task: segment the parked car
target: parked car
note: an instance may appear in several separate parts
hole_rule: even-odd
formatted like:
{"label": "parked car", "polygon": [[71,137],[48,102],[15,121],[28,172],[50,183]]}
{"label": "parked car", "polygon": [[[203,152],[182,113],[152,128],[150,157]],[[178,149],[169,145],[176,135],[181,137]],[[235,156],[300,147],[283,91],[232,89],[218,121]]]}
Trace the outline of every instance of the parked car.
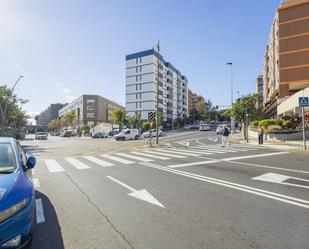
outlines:
{"label": "parked car", "polygon": [[27,157],[26,154],[16,140],[11,138],[0,138],[0,248],[21,248],[26,245],[31,241],[34,221],[35,209],[35,194],[33,184],[27,173],[28,170],[34,168],[36,161],[35,157],[31,156]]}
{"label": "parked car", "polygon": [[63,137],[72,137],[74,135],[73,132],[74,131],[67,130],[65,131],[63,131],[62,134]]}
{"label": "parked car", "polygon": [[38,132],[36,133],[35,134],[35,140],[47,140],[48,136],[48,133],[46,132]]}
{"label": "parked car", "polygon": [[205,124],[201,124],[203,125],[200,125],[199,131],[210,131],[210,126]]}
{"label": "parked car", "polygon": [[94,132],[91,134],[92,138],[108,138],[108,134],[104,132]]}
{"label": "parked car", "polygon": [[120,141],[131,140],[135,139],[135,140],[139,139],[139,130],[137,129],[126,129],[114,136],[114,137],[117,141],[122,140]]}
{"label": "parked car", "polygon": [[[156,129],[152,129],[143,133],[142,134],[142,139],[147,138],[151,137],[150,136],[150,132],[152,133],[152,137],[156,137]],[[163,134],[162,130],[160,128],[158,131],[159,136],[162,136]]]}

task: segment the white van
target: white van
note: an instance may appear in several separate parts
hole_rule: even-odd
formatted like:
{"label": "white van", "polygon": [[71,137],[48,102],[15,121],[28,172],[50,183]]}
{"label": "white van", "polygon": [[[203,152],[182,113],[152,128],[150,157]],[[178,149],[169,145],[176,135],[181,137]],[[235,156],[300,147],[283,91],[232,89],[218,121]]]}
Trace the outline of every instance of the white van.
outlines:
{"label": "white van", "polygon": [[137,129],[126,129],[122,131],[113,137],[118,141],[133,140],[138,140],[139,138],[139,130]]}

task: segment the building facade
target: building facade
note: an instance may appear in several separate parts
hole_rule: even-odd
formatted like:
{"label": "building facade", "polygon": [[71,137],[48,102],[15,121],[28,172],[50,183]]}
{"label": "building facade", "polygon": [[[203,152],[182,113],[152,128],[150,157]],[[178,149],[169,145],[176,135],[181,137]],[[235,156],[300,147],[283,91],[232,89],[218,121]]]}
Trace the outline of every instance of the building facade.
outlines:
{"label": "building facade", "polygon": [[47,109],[43,111],[38,115],[35,117],[36,123],[36,125],[46,126],[52,120],[57,118],[58,116],[59,109],[60,110],[66,104],[55,103],[57,104],[51,104]]}
{"label": "building facade", "polygon": [[168,62],[163,59],[162,55],[153,49],[152,49],[141,52],[132,54],[126,56],[126,110],[129,116],[133,116],[136,111],[141,115],[141,119],[146,120],[150,112],[156,112],[157,92],[158,58],[159,60],[159,111],[162,115],[164,120],[169,122],[178,118],[188,116],[188,82],[186,77],[182,74]]}
{"label": "building facade", "polygon": [[263,75],[258,75],[257,79],[256,80],[256,92],[260,97],[260,98],[257,104],[257,108],[262,109],[263,109],[264,105],[263,104],[264,86],[263,79]]}
{"label": "building facade", "polygon": [[119,108],[124,110],[124,107],[114,102],[102,97],[98,95],[83,95],[78,98],[67,105],[60,110],[59,111],[59,116],[60,120],[67,112],[74,111],[76,115],[76,123],[80,125],[87,125],[91,126],[103,122],[111,122],[111,115],[114,110]]}
{"label": "building facade", "polygon": [[295,93],[309,86],[309,0],[289,0],[280,4],[276,12],[272,26],[264,58],[263,78],[264,82],[264,111],[266,116],[276,118],[278,114],[277,109],[278,105]]}

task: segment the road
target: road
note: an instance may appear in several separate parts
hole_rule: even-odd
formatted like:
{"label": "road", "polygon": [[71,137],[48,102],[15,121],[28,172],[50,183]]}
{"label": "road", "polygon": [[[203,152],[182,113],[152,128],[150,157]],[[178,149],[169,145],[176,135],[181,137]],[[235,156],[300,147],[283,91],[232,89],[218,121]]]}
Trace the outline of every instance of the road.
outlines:
{"label": "road", "polygon": [[221,148],[220,139],[214,132],[183,132],[160,138],[160,148],[147,148],[144,141],[133,141],[117,142],[111,139],[98,139],[49,137],[48,141],[35,141],[31,140],[23,142],[24,148],[38,157],[38,163],[33,172],[33,179],[36,189],[37,214],[33,242],[30,249],[52,248],[91,249],[95,248],[118,249],[126,248],[145,249],[180,249],[184,248],[207,249],[225,248],[230,249],[254,248],[303,249],[309,248],[309,174],[308,155],[268,149],[263,147],[241,144],[232,144],[230,148]]}

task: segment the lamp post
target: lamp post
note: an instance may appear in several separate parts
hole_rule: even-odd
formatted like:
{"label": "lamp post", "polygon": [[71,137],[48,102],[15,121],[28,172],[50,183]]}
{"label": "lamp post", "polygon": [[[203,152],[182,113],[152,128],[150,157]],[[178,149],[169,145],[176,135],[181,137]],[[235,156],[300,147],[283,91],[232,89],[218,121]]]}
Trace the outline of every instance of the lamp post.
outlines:
{"label": "lamp post", "polygon": [[159,72],[160,66],[159,68],[160,61],[160,57],[159,59],[160,53],[159,55],[160,49],[159,39],[158,42],[156,46],[158,52],[157,59],[157,90],[156,97],[157,95],[156,104],[156,143],[158,146],[159,142],[159,118],[158,120],[159,116],[159,76],[160,76]]}
{"label": "lamp post", "polygon": [[[231,109],[233,106],[233,64],[232,62],[228,62],[228,63],[225,64],[229,66],[230,66],[231,76]],[[234,129],[234,119],[235,118],[231,117],[231,130],[233,133]]]}

